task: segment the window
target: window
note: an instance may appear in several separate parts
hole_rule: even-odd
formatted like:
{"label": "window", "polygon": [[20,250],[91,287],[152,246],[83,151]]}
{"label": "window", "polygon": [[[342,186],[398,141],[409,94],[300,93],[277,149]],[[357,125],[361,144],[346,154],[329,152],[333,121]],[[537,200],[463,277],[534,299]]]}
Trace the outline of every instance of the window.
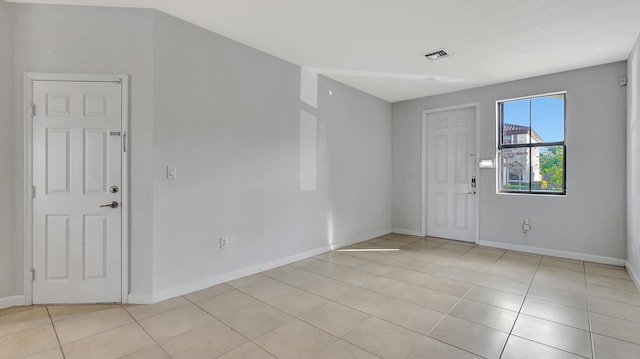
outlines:
{"label": "window", "polygon": [[499,181],[498,189],[500,193],[566,194],[566,183],[565,109],[565,100],[566,94],[563,92],[510,100],[504,100],[497,103],[499,134]]}

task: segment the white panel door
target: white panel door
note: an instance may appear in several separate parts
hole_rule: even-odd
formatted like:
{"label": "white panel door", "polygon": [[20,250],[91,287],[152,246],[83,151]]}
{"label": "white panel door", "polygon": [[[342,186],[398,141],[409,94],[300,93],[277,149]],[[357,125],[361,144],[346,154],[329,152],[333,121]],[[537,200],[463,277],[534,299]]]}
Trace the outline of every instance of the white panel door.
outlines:
{"label": "white panel door", "polygon": [[33,303],[76,303],[121,302],[122,264],[121,220],[122,102],[122,84],[114,82],[87,82],[33,81],[33,101],[36,109],[33,118],[33,185],[35,189],[33,201],[33,266],[35,273],[33,284]]}
{"label": "white panel door", "polygon": [[475,179],[475,108],[470,108],[432,113],[427,115],[427,151],[428,155],[427,188],[427,235],[436,237],[475,242],[475,189],[472,185],[472,179]]}

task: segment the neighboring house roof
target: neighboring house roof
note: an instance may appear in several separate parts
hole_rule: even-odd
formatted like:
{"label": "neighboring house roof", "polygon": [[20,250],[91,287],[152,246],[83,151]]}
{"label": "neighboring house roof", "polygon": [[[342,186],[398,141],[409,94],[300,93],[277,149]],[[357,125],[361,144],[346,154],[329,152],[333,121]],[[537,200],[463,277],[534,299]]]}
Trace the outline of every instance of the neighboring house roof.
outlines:
{"label": "neighboring house roof", "polygon": [[518,125],[505,123],[504,126],[503,131],[504,135],[505,135],[528,134],[530,130],[531,131],[531,135],[535,141],[539,143],[543,141],[542,139],[536,131],[527,126]]}

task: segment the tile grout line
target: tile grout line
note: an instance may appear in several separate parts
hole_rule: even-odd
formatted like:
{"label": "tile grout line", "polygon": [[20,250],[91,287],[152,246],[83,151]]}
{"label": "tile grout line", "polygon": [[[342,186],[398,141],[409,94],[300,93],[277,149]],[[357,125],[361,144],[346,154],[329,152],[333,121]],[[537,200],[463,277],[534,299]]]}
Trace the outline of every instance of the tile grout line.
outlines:
{"label": "tile grout line", "polygon": [[[435,338],[429,336],[434,329],[442,322],[465,297],[470,292],[479,284],[476,284],[486,276],[488,272],[487,272],[474,283],[472,287],[467,290],[456,302],[428,332],[425,336],[425,338],[430,338],[446,344],[474,355],[480,355],[469,351],[463,348],[461,348],[449,343],[446,343]],[[499,258],[498,256],[498,260],[504,256],[508,252],[505,250]],[[414,353],[417,347],[411,352],[407,358]],[[477,322],[473,324],[478,324]],[[475,248],[475,246],[471,248]]]}
{"label": "tile grout line", "polygon": [[[561,351],[574,355],[578,356],[582,358],[582,356],[564,349],[559,348],[527,338],[522,337],[514,334],[510,334],[510,335],[530,341]],[[586,330],[552,320],[548,319],[541,318],[533,315],[525,314],[530,316],[536,318],[547,321],[564,326],[570,327],[582,331],[588,331]],[[584,309],[572,307],[572,306],[561,304],[539,299],[532,297],[532,299],[571,308],[582,310],[586,312],[589,319],[589,311]],[[546,285],[540,285],[546,288],[557,290],[570,293],[579,294],[572,292],[545,286]],[[588,297],[586,293],[586,283],[585,286],[585,301]],[[592,359],[596,359],[593,357],[594,353],[592,351]],[[544,266],[540,262],[539,267]],[[571,270],[564,268],[558,268],[565,270]],[[528,291],[525,299],[528,298]],[[585,281],[586,279],[586,271],[585,273]],[[590,329],[588,332],[591,334]],[[582,261],[584,267],[584,261]],[[573,271],[579,273],[579,271]],[[541,257],[544,258],[544,256]],[[566,279],[572,281],[572,280]]]}
{"label": "tile grout line", "polygon": [[[438,321],[424,336],[426,338],[430,338],[459,349],[477,356],[476,352],[475,354],[465,349],[461,348],[449,343],[446,343],[438,339],[429,336],[431,333],[453,310],[471,290],[476,287],[475,283],[471,288],[466,291],[456,302]],[[417,348],[417,345],[412,351],[407,358],[413,354]]]}
{"label": "tile grout line", "polygon": [[[479,302],[475,300],[471,299],[465,297],[468,293],[476,287],[480,287],[501,292],[508,294],[510,294],[517,295],[517,294],[498,289],[487,287],[481,286],[483,285],[478,284],[483,278],[489,275],[490,270],[483,273],[477,272],[473,272],[475,273],[482,274],[482,277],[481,277],[474,283],[470,289],[466,291],[447,312],[438,322],[428,333],[426,336],[428,336],[435,327],[443,320],[445,315],[451,315],[451,314],[450,313],[461,300],[464,299],[468,300],[473,302],[482,304],[497,308],[508,310],[504,308],[490,304]],[[497,266],[497,262],[505,255],[511,251],[505,250],[504,251],[496,260],[492,266],[493,267]],[[460,257],[465,254],[466,254],[472,249],[478,247],[482,247],[480,246],[475,245],[470,247],[469,248],[469,249],[463,253]],[[483,324],[472,322],[472,323],[488,328],[492,329],[496,330],[495,329],[490,327]],[[454,267],[450,265],[445,265],[445,267],[451,267],[457,269],[462,269],[460,268]],[[524,296],[520,295],[517,296],[523,296],[523,304],[526,297],[526,292]],[[437,290],[433,290],[438,292],[451,295],[451,294],[443,292]],[[421,307],[434,310],[433,308],[421,306]],[[457,348],[459,348],[449,343],[448,343],[444,343]],[[540,264],[540,263],[539,261],[536,266],[536,270],[537,272],[537,268]],[[440,278],[445,279],[449,279],[451,278],[441,277],[437,276]],[[532,284],[532,279],[529,283],[529,288]],[[416,286],[417,285],[413,285],[419,288],[421,287],[420,285]],[[467,350],[460,348],[459,349],[469,352]],[[509,278],[505,278],[497,277],[503,279],[507,279]],[[371,292],[378,293],[380,292],[373,291]],[[381,318],[377,318],[383,320],[387,321],[386,320]],[[478,262],[477,263],[483,264],[485,263]],[[429,337],[430,338],[436,340],[438,340],[437,339]],[[540,256],[540,261],[542,258],[542,256]],[[459,317],[457,317],[453,315],[452,316],[457,318]],[[382,277],[384,276],[382,275],[378,275]],[[363,288],[361,288],[367,290],[369,289]],[[412,329],[406,328],[408,329],[413,331]],[[390,322],[394,325],[395,323]],[[448,243],[444,243],[442,245],[446,244]],[[501,332],[506,333],[506,332],[501,331]],[[463,269],[461,270],[465,270],[467,269]],[[460,258],[455,258],[458,259]],[[405,267],[400,267],[403,268]],[[429,289],[431,288],[426,288]],[[522,303],[521,306],[522,308]],[[516,311],[511,311],[514,312]],[[465,320],[467,319],[462,319]]]}
{"label": "tile grout line", "polygon": [[[118,325],[114,327],[100,331],[84,337],[80,338],[74,340],[64,344],[65,345],[66,345],[80,341],[89,338],[102,334],[106,332],[120,328],[133,323],[126,323],[124,324]],[[87,315],[95,313],[101,311],[110,309],[114,309],[112,308],[105,308],[107,309],[102,309],[76,316],[77,318]],[[123,308],[122,305],[119,305],[120,308],[124,310],[130,315],[127,310]],[[74,319],[72,318],[61,320],[57,322],[62,322],[67,320]],[[57,329],[56,331],[56,336],[57,334]],[[55,331],[55,327],[54,325],[54,329]],[[80,304],[83,305],[85,304]],[[134,321],[135,323],[135,318]]]}
{"label": "tile grout line", "polygon": [[[0,339],[2,339],[29,331],[46,327],[50,325],[54,331],[54,333],[58,342],[58,346],[61,349],[60,343],[54,326],[51,317],[46,308],[48,306],[39,304],[33,305],[26,306],[20,306],[28,309],[21,310],[14,313],[4,315],[0,316],[0,318],[24,312],[31,311],[37,309],[41,307],[46,310],[50,321],[48,324],[44,324],[26,328],[14,332],[10,332],[3,335],[0,335]],[[43,351],[44,352],[55,348],[50,348]],[[41,354],[42,352],[32,354],[31,355]]]}
{"label": "tile grout line", "polygon": [[[369,313],[363,312],[359,309],[337,302],[334,300],[314,293],[302,288],[292,285],[281,280],[277,278],[274,278],[270,276],[263,274],[264,276],[280,282],[287,285],[292,287],[320,297],[325,299],[336,304],[344,306],[369,316],[370,317],[366,322],[373,318],[383,321],[388,323],[405,329],[423,336],[426,338],[431,331],[444,317],[444,315],[436,324],[426,335],[422,333],[418,332],[413,329],[405,327],[399,324],[392,322],[388,320]],[[360,289],[372,292],[378,294],[383,295],[395,300],[402,300],[402,299],[389,296],[385,294],[381,293],[349,283],[331,277],[327,277],[322,274],[312,272],[303,268],[293,266],[296,268],[314,274],[328,278],[334,280],[342,282]],[[343,340],[348,343],[366,351],[370,353],[369,351],[353,343],[347,341],[342,339],[366,323],[362,323],[362,324],[358,326],[343,336],[338,338],[338,340]],[[263,303],[272,307],[274,307],[268,303],[264,302],[258,298],[255,297],[250,294],[245,292],[241,290],[242,286],[238,288],[233,288]],[[356,269],[347,266],[321,259],[316,260],[330,263],[334,265],[339,265],[351,269]],[[314,325],[303,320],[293,315],[292,316],[296,319],[306,323],[320,330],[324,331],[323,329],[319,328]],[[371,273],[369,274],[376,275],[379,277],[384,277],[381,275]],[[422,306],[419,307],[430,309],[433,310],[438,311],[434,309]],[[417,287],[421,287],[418,285],[414,285],[409,283],[405,283]],[[456,304],[463,298],[461,297],[456,303]],[[472,286],[467,292],[471,290],[474,287]],[[377,263],[381,263],[383,262],[371,261]],[[275,328],[265,334],[277,329]],[[329,334],[335,337],[333,334],[326,332]],[[416,349],[414,348],[409,355]],[[279,308],[275,307],[273,308],[280,310]],[[285,312],[284,312],[286,315],[291,315]],[[397,266],[397,267],[405,269],[405,268]],[[451,311],[455,305],[449,310]],[[336,251],[331,251],[333,254]],[[360,259],[362,259],[354,256],[353,257]],[[417,346],[419,343],[415,345],[417,349]],[[393,279],[386,277],[384,278]],[[364,273],[369,273],[368,271]]]}
{"label": "tile grout line", "polygon": [[[406,329],[419,334],[423,336],[423,337],[414,347],[405,358],[409,358],[417,349],[421,342],[428,338],[441,342],[434,338],[429,337],[429,335],[433,330],[453,309],[463,298],[465,295],[475,287],[475,284],[470,288],[461,296],[459,298],[454,305],[453,304],[447,313],[443,313],[444,314],[432,328],[425,334],[417,332],[414,330],[403,326],[396,323],[391,322],[383,318],[380,318],[374,315],[368,314],[370,313],[365,313],[376,319],[381,320]],[[441,312],[432,308],[427,307],[419,305],[420,307],[430,309],[435,311],[441,313]],[[468,351],[464,349],[456,347],[456,348],[475,355],[475,354]],[[417,287],[415,288],[421,288],[421,285],[415,285],[408,283],[407,284]],[[383,275],[379,275],[377,276],[395,280],[394,278],[389,278]],[[376,293],[383,294],[378,292],[370,290],[369,289],[360,287],[361,288]],[[361,327],[361,325],[353,329],[350,333]],[[448,243],[446,242],[435,248],[439,248],[443,245]],[[395,266],[401,268],[408,269],[400,266]],[[455,347],[450,344],[442,342],[443,343]],[[393,298],[395,299],[402,300],[401,298]],[[358,309],[348,306],[353,309],[358,310]],[[375,261],[371,261],[377,263],[382,263]],[[421,262],[429,263],[430,262],[422,261]],[[441,293],[448,294],[443,292],[437,291]],[[440,278],[447,279],[447,278],[440,277]],[[470,249],[469,250],[463,253],[467,253]],[[362,259],[354,256],[355,258]],[[369,261],[371,260],[363,259]],[[405,281],[401,283],[406,283]],[[388,296],[392,298],[394,297]],[[350,343],[354,345],[356,344]]]}
{"label": "tile grout line", "polygon": [[[251,339],[230,326],[222,320],[218,318],[195,302],[190,300],[187,297],[181,296],[186,300],[198,308],[206,313],[214,319],[230,330],[239,335],[248,341],[219,355],[214,358],[217,358],[227,354],[232,351],[250,342],[253,343],[264,350],[271,355],[275,357],[275,355],[255,342]],[[253,297],[246,293],[239,290],[238,288],[232,287],[233,289],[251,297],[259,301],[264,304],[269,305],[263,302],[258,299]],[[221,293],[215,295],[210,298],[214,298],[220,295],[231,292],[232,291]],[[280,327],[277,327],[261,335],[264,335]],[[273,307],[273,308],[282,312],[287,315],[290,315],[284,312],[277,308]],[[291,321],[282,324],[285,325],[291,322]]]}
{"label": "tile grout line", "polygon": [[[253,340],[258,338],[274,331],[285,325],[297,320],[313,327],[337,339],[332,345],[339,341],[344,337],[338,337],[298,317],[272,305],[240,289],[243,287],[237,288],[233,287],[233,289],[256,300],[265,305],[270,307],[294,319],[283,324],[264,333],[253,339],[249,338],[228,325],[223,321],[207,311],[198,304],[185,297],[185,299],[205,312],[233,331],[237,333],[247,340],[247,341],[252,343],[264,350],[271,355],[277,358],[277,356],[266,348]],[[266,277],[275,280],[292,287],[303,291],[305,290],[263,274]],[[236,347],[222,354],[218,357],[222,356],[236,349],[238,348]],[[329,303],[325,303],[317,308],[314,308],[312,311],[321,307]],[[341,304],[332,301],[328,298],[325,299],[337,304]],[[227,292],[215,295],[214,297],[227,293]],[[359,348],[368,352],[366,349],[358,347]],[[360,312],[370,316],[368,313]],[[353,343],[347,342],[351,344],[355,346]],[[316,295],[316,294],[308,292],[311,294]]]}
{"label": "tile grout line", "polygon": [[[467,290],[445,314],[441,319],[427,334],[427,336],[435,329],[446,316],[450,314],[453,310],[465,297],[468,294],[477,286],[479,286],[478,283],[487,275],[486,273],[476,281],[472,286],[472,287]],[[504,253],[499,257],[500,259],[504,254]],[[471,299],[466,299],[469,300]],[[458,318],[461,319],[463,318]]]}
{"label": "tile grout line", "polygon": [[[372,318],[376,318],[383,321],[387,322],[412,331],[411,329],[403,327],[397,324],[375,316],[352,307],[335,301],[333,299],[322,296],[282,281],[277,278],[275,278],[262,274],[266,277],[292,287],[327,300],[328,302],[310,311],[309,313],[331,302],[332,303],[343,306],[368,316],[369,318],[349,332],[341,337],[335,336],[334,334],[330,333],[319,327],[283,310],[272,305],[240,289],[243,287],[235,288],[234,289],[254,299],[291,317],[294,319],[282,325],[272,329],[260,335],[259,337],[263,336],[276,330],[283,326],[288,324],[296,320],[300,321],[332,336],[338,338],[332,345],[339,341],[343,341],[359,348],[371,354],[380,357],[368,350],[348,341],[343,338],[363,325]],[[263,347],[258,343],[250,339],[249,340],[270,354],[277,358],[276,353],[271,353],[268,349]],[[355,287],[367,290],[367,289],[350,284]],[[295,267],[295,268],[303,270],[302,268]],[[317,273],[306,271],[310,273],[317,274]],[[336,279],[327,277],[327,278],[337,280]]]}
{"label": "tile grout line", "polygon": [[586,305],[588,324],[591,353],[592,359],[596,359],[595,348],[591,317],[589,294],[589,289],[587,283],[588,283],[587,278],[586,266],[583,260],[583,265],[585,272],[585,289]]}
{"label": "tile grout line", "polygon": [[[588,309],[589,329],[590,334],[592,343],[593,359],[595,359],[595,344],[593,340],[593,335],[595,334],[612,339],[623,342],[631,344],[636,346],[640,346],[640,344],[623,339],[604,334],[592,332],[591,316],[591,313],[594,313],[598,315],[610,318],[614,320],[619,320],[628,321],[634,323],[639,323],[636,321],[609,315],[604,313],[592,312]],[[614,301],[614,302],[618,303],[632,305],[627,303]],[[589,309],[588,298],[587,300],[587,307]],[[603,299],[602,297],[598,299]]]}
{"label": "tile grout line", "polygon": [[[605,298],[601,296],[593,295],[593,297],[603,300],[609,301],[617,303],[624,304],[640,308],[640,305],[633,304],[615,299]],[[640,291],[637,292],[627,291],[611,287],[596,285],[591,285],[593,286],[600,287],[609,290],[617,290],[625,292],[637,294],[640,293]]]}
{"label": "tile grout line", "polygon": [[58,349],[59,347],[61,354],[62,352],[63,359],[66,358],[66,355],[62,347],[58,334],[58,332],[55,325],[50,312],[49,310],[49,306],[45,304],[45,308],[49,317],[50,322],[56,336],[56,338],[58,342]]}
{"label": "tile grout line", "polygon": [[[360,270],[357,268],[347,266],[327,260],[323,259],[317,259],[315,260],[331,263],[331,264],[341,266],[350,269],[355,270],[376,276],[398,281],[406,284],[418,287],[426,288],[421,285],[417,285],[392,278],[387,276],[383,274],[378,274]],[[433,274],[417,271],[404,267],[398,265],[390,264],[386,263],[350,255],[352,257],[374,263],[386,265],[395,267],[401,269],[408,270],[423,274],[437,277],[442,279],[449,280],[457,280],[451,278],[443,277]],[[342,280],[327,276],[327,275],[311,271],[303,267],[293,267],[318,275],[344,283],[350,285],[364,289],[369,290],[366,288],[362,287],[362,285],[357,285],[343,281]],[[440,265],[446,268],[451,267],[450,265],[443,265],[426,261],[420,261],[427,263]],[[427,288],[442,293],[450,295],[459,296],[453,294],[441,291],[437,289]],[[461,270],[465,270],[465,269],[454,267],[453,268]],[[443,245],[448,243],[442,243],[438,248]],[[428,307],[426,308],[433,309]],[[463,252],[465,253],[469,251]],[[314,257],[310,257],[314,259]]]}
{"label": "tile grout line", "polygon": [[[143,330],[152,340],[157,346],[171,358],[171,356],[160,344],[146,329],[142,324],[140,324],[138,320],[129,312],[125,306],[126,305],[121,305],[122,309],[124,309],[127,314],[131,317],[135,324]],[[134,351],[133,353],[129,353],[124,355],[125,356],[135,353]],[[140,350],[143,349],[142,347]]]}
{"label": "tile grout line", "polygon": [[[487,263],[480,261],[469,260],[470,264],[476,263],[485,265],[489,265],[490,270],[481,272],[459,268],[452,264],[473,249],[478,247],[482,248],[484,246],[472,245],[464,252],[460,251],[460,255],[456,257],[442,257],[455,261],[445,264],[441,264],[429,261],[417,259],[420,257],[397,254],[392,254],[387,257],[398,259],[395,264],[391,264],[368,258],[352,255],[348,253],[344,253],[345,256],[375,264],[383,265],[432,276],[446,280],[453,280],[449,278],[437,276],[433,274],[414,269],[401,265],[400,259],[405,260],[414,261],[427,264],[436,264],[445,268],[452,268],[482,274],[465,293],[460,296],[456,294],[459,298],[455,302],[449,309],[431,329],[425,334],[396,323],[362,311],[349,305],[338,302],[333,299],[312,292],[299,286],[300,284],[296,285],[288,283],[280,279],[264,274],[264,272],[259,273],[263,278],[267,278],[282,283],[291,288],[297,289],[323,299],[328,302],[306,312],[309,313],[321,308],[329,303],[333,303],[367,315],[368,319],[364,321],[349,332],[342,336],[337,336],[324,330],[301,318],[304,314],[297,315],[291,314],[262,300],[257,298],[250,294],[243,291],[242,287],[238,288],[231,286],[231,290],[235,290],[257,300],[259,302],[287,315],[294,319],[307,324],[316,329],[326,333],[338,339],[328,346],[324,346],[319,350],[323,350],[341,341],[354,346],[372,354],[377,357],[378,355],[373,353],[368,350],[343,339],[372,318],[380,320],[421,335],[422,337],[414,347],[408,356],[413,355],[420,344],[427,338],[458,348],[454,345],[442,341],[434,338],[429,337],[433,330],[448,316],[457,317],[451,314],[455,307],[464,299],[498,308],[500,307],[490,304],[479,302],[472,299],[465,298],[473,289],[486,286],[477,284],[489,276],[495,276],[490,274],[491,268],[501,267],[496,264],[511,251],[505,249],[493,264]],[[536,275],[540,272],[543,267],[547,267],[560,270],[574,271],[579,273],[579,271],[564,267],[545,264],[543,263],[546,256],[540,256],[540,260],[537,263],[533,276],[529,282],[527,290],[524,295],[523,299],[512,326],[507,334],[507,338],[501,349],[500,356],[504,355],[505,349],[510,337],[514,336],[518,338],[523,338],[512,333],[518,320],[521,314],[526,314],[522,310],[527,299],[536,299],[533,297],[529,297],[534,281]],[[402,301],[413,304],[422,308],[426,308],[438,312],[443,313],[438,310],[412,302],[406,301],[401,296],[393,295],[389,295],[376,290],[369,289],[362,286],[370,282],[369,280],[360,285],[356,285],[337,278],[331,277],[325,274],[314,272],[302,267],[291,266],[292,269],[296,269],[321,277],[336,281],[336,283],[343,283],[355,289],[355,288],[384,296],[394,300]],[[337,266],[339,268],[349,269],[369,274],[378,278],[384,278],[408,285],[415,289],[424,288],[443,294],[452,295],[452,294],[435,289],[425,287],[386,276],[387,275],[360,270],[357,266],[353,267],[332,261],[333,256],[328,256],[321,258],[315,258],[315,256],[310,258],[318,261]],[[591,357],[595,359],[595,345],[593,340],[594,334],[592,327],[590,301],[591,296],[588,289],[587,264],[585,261],[581,261],[582,267],[584,271],[584,280],[586,303],[586,308],[588,323],[588,328],[591,347]],[[186,302],[191,304],[200,309],[232,331],[238,334],[248,342],[235,347],[224,353],[220,354],[215,357],[223,356],[232,351],[248,343],[253,343],[258,347],[275,356],[268,350],[249,338],[240,333],[212,314],[207,311],[198,304],[182,295]],[[48,306],[44,306],[47,311],[48,316],[56,337],[58,343],[58,347],[63,357],[66,357],[61,344],[57,329]],[[120,308],[124,309],[133,320],[153,341],[157,345],[168,355],[164,349],[146,330],[131,314],[124,305],[119,305]],[[638,292],[628,291],[624,289],[605,285],[593,284],[593,286],[608,289],[634,293]],[[529,340],[535,343],[568,353],[572,353],[571,352],[527,338],[523,339]],[[101,334],[107,331],[119,328],[128,324],[123,325],[96,333],[84,338],[77,339],[70,343]],[[596,298],[617,303],[626,304],[635,307],[640,307],[634,304],[593,296]],[[265,333],[261,334],[261,336],[274,331],[292,321],[289,321]],[[635,345],[635,343],[606,335],[603,336]],[[400,242],[404,244],[397,248],[413,245],[420,240],[416,240],[410,243]],[[428,253],[420,251],[415,249],[407,249],[404,253],[417,251],[415,252],[425,253],[424,259]],[[512,294],[514,293],[495,288],[487,287],[492,290]],[[572,306],[559,303],[549,302],[542,299],[538,300],[551,303],[572,308]],[[597,314],[616,319],[626,320],[621,318],[607,314]],[[434,250],[442,247],[451,241],[440,244],[436,247],[429,249]],[[609,278],[620,279],[616,277],[611,277],[597,273],[593,275]],[[387,241],[394,241],[394,237],[377,242],[381,244]],[[542,283],[542,287],[558,290],[563,292],[566,290],[557,289],[553,287],[548,287]],[[217,296],[228,292],[223,292],[209,298],[203,304]],[[543,319],[562,325],[573,326],[547,319]],[[320,280],[320,277],[311,281],[302,283],[302,285]],[[155,315],[160,315],[177,308],[172,308],[168,310]],[[481,326],[493,328],[483,324],[472,322]],[[514,279],[497,277],[499,279],[512,280]],[[460,348],[458,349],[471,353],[470,351]],[[494,259],[494,257],[487,255],[488,258]],[[328,253],[335,253],[334,250]],[[148,347],[144,347],[139,349],[140,350]],[[520,253],[515,250],[514,253]],[[92,312],[83,314],[84,315],[89,314]],[[68,320],[73,318],[62,319]],[[337,254],[343,255],[341,252]],[[153,315],[148,318],[155,316]],[[532,316],[538,318],[537,316]]]}
{"label": "tile grout line", "polygon": [[502,357],[506,348],[507,343],[508,343],[510,338],[513,334],[513,330],[515,327],[520,316],[523,307],[526,301],[530,290],[536,275],[541,265],[544,256],[540,256],[540,260],[536,266],[536,270],[533,277],[530,282],[524,297],[512,326],[508,334],[507,339],[503,345],[498,358]]}
{"label": "tile grout line", "polygon": [[[368,289],[361,286],[355,285],[354,284],[342,281],[342,280],[331,277],[326,276],[325,274],[313,272],[301,267],[292,266],[293,268],[307,272],[316,275],[347,284],[347,285],[366,290],[384,295],[384,294],[376,291],[372,291]],[[291,284],[283,281],[275,277],[272,277],[268,275],[262,274],[266,277],[271,279],[282,283],[288,286],[307,292],[311,294],[327,300],[330,302],[335,303],[339,305],[345,305],[336,302],[331,298],[324,297],[315,293],[309,291],[296,285]],[[383,264],[404,269],[413,270],[402,266],[380,262],[356,256],[349,256],[354,258],[363,260],[374,263]],[[347,266],[339,263],[333,262],[330,260],[322,258],[322,259],[311,257],[316,260],[346,268],[353,269],[357,270],[357,268]],[[237,290],[277,310],[282,311],[278,307],[274,307],[270,304],[263,301],[241,290],[241,287],[237,288],[233,287],[234,290]],[[395,325],[399,325],[395,323],[390,322],[382,318],[378,318],[377,316],[369,314],[370,313],[363,312],[356,308],[351,307],[347,305],[349,308],[367,315],[371,318],[372,317]],[[477,283],[489,273],[485,272],[481,278],[461,297],[456,303],[456,306],[460,302],[469,291],[478,285]],[[322,331],[325,331],[320,328],[318,328],[314,325],[294,315],[290,315],[296,319],[306,323]],[[533,278],[529,283],[529,287],[525,295],[523,300],[523,304],[521,304],[521,309],[524,303],[524,300],[527,298],[529,290],[533,284]],[[378,277],[382,277],[389,278],[386,276],[374,273],[363,271],[363,272],[378,276]],[[348,333],[341,337],[338,337],[338,341],[345,340],[341,338],[343,338],[350,333]],[[406,284],[414,286],[418,288],[422,286],[409,283]],[[536,267],[536,273],[539,268],[541,264],[541,260]],[[421,333],[415,332],[424,336],[423,340],[428,337],[428,334],[424,335]],[[385,295],[388,297],[401,300],[401,298],[397,298],[392,296]],[[500,258],[510,251],[506,251],[498,258]],[[253,343],[262,348],[262,347],[256,343],[252,340],[249,340]],[[347,342],[359,348],[361,347],[349,342]],[[404,328],[413,332],[414,330],[407,328]],[[366,351],[370,353],[367,349],[361,348]],[[263,348],[266,351],[270,353],[266,348]],[[327,333],[329,334],[335,337],[332,333]],[[431,263],[426,261],[420,261],[422,262]],[[447,314],[453,309],[454,305]],[[389,279],[395,280],[396,279],[390,278]],[[284,312],[285,314],[289,315],[288,313]],[[268,332],[272,331],[278,328],[276,328]],[[560,269],[566,269],[564,268],[557,268]],[[430,333],[433,328],[428,332]],[[509,335],[513,335],[510,332]],[[415,349],[411,352],[415,352]],[[415,272],[420,272],[419,270]],[[518,315],[520,312],[518,310]],[[436,340],[438,339],[430,338]],[[448,267],[449,265],[444,266]],[[452,345],[447,343],[445,344]],[[200,306],[196,304],[198,307]],[[514,323],[515,326],[515,320]],[[475,247],[470,247],[473,248]],[[541,259],[542,261],[542,256]],[[429,273],[424,273],[427,274]],[[443,293],[445,292],[440,292]],[[449,293],[444,293],[447,294]],[[513,330],[513,325],[512,328]],[[504,346],[503,349],[504,351]]]}
{"label": "tile grout line", "polygon": [[[375,356],[379,357],[378,355],[371,352],[365,348],[363,348],[345,339],[344,338],[355,331],[373,318],[383,321],[426,337],[423,333],[419,333],[413,329],[407,328],[403,326],[372,314],[368,313],[347,304],[340,303],[331,298],[325,297],[309,291],[303,288],[298,287],[282,281],[280,279],[267,276],[272,279],[293,287],[308,293],[325,299],[332,303],[343,306],[368,316],[368,318],[353,329],[341,337],[338,337],[338,341],[342,340],[343,341],[361,349]],[[352,286],[358,289],[369,291],[373,293],[382,295],[394,300],[402,300],[400,299],[359,286],[336,279],[331,277],[327,277],[322,274],[312,272],[303,268],[295,267],[297,269],[314,274]],[[300,318],[295,318],[306,323],[320,330],[324,331],[324,330]],[[339,265],[340,264],[320,259],[317,260]],[[370,273],[379,277],[384,277],[381,275]],[[366,260],[371,262],[380,263],[376,261]],[[344,266],[345,268],[356,269],[350,267]],[[328,304],[326,303],[316,309]],[[370,272],[361,271],[368,274]],[[351,257],[362,259],[357,257],[353,256]],[[250,294],[242,292],[250,296]],[[333,334],[326,332],[331,335],[334,336]],[[410,285],[412,284],[401,282]],[[336,251],[333,249],[332,253]],[[419,306],[423,308],[427,307]],[[431,307],[426,309],[432,309]],[[271,305],[266,303],[264,304]]]}

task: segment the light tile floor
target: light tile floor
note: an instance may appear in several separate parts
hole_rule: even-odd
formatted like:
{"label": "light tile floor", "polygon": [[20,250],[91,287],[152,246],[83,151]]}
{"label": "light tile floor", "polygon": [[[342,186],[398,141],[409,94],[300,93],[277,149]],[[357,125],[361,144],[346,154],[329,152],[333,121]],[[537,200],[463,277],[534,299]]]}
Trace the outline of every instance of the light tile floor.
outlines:
{"label": "light tile floor", "polygon": [[[17,307],[0,310],[0,358],[14,359],[93,358],[296,358],[557,358],[640,358],[640,295],[624,268],[483,247],[447,240],[391,234],[348,247],[348,251],[335,251],[152,305],[60,305]],[[383,252],[365,249],[392,249]]]}

